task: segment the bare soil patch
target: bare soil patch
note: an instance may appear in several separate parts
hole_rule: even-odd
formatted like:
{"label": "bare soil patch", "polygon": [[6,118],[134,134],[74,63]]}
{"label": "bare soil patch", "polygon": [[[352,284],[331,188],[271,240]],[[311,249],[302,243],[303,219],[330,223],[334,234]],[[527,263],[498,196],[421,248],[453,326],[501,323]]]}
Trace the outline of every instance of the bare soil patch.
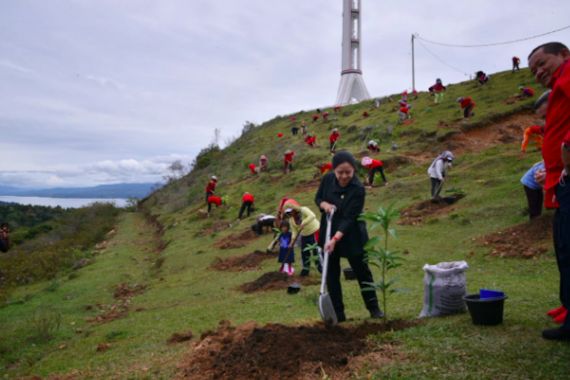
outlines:
{"label": "bare soil patch", "polygon": [[226,237],[221,239],[213,245],[220,249],[228,249],[241,248],[247,245],[250,241],[254,240],[258,237],[253,230],[249,229],[245,231],[240,233],[230,235]]}
{"label": "bare soil patch", "polygon": [[253,252],[245,255],[227,258],[226,259],[216,258],[210,267],[217,270],[224,271],[247,271],[254,270],[258,268],[262,262],[268,259],[276,259],[276,255],[272,253],[268,253],[261,251],[257,250]]}
{"label": "bare soil patch", "polygon": [[460,194],[456,194],[450,196],[442,197],[439,201],[429,200],[423,201],[413,205],[401,211],[399,221],[398,219],[398,224],[403,225],[418,225],[423,223],[428,218],[446,214],[454,210],[453,205],[466,195]]}
{"label": "bare soil patch", "polygon": [[204,333],[199,341],[194,344],[191,351],[179,365],[178,379],[324,379],[345,379],[356,373],[365,364],[376,368],[393,360],[406,360],[393,344],[388,343],[378,344],[366,339],[370,335],[411,327],[418,322],[394,321],[387,323],[366,323],[355,326],[342,326],[327,327],[323,324],[300,326],[287,326],[279,324],[270,324],[261,327],[252,322],[234,328],[228,321],[221,321],[218,330]]}
{"label": "bare soil patch", "polygon": [[504,257],[533,258],[548,251],[551,245],[552,239],[552,215],[543,215],[540,217],[536,218],[531,221],[519,224],[508,228],[485,236],[480,239],[481,244],[490,248],[490,252],[491,256]]}
{"label": "bare soil patch", "polygon": [[[131,298],[142,293],[146,290],[146,285],[140,284],[128,285],[130,284],[122,283],[115,287],[113,295],[117,302],[109,305],[101,304],[97,304],[96,306],[100,314],[92,318],[88,318],[87,321],[94,324],[101,324],[125,317],[128,314],[131,302]],[[85,310],[91,310],[94,308],[90,305],[88,305]]]}
{"label": "bare soil patch", "polygon": [[194,334],[190,331],[186,331],[188,332],[178,333],[173,333],[169,339],[167,341],[168,344],[172,344],[184,342],[191,340]]}
{"label": "bare soil patch", "polygon": [[240,286],[239,289],[245,293],[251,293],[260,291],[277,290],[282,290],[287,288],[290,284],[297,283],[306,286],[320,284],[320,280],[310,276],[302,277],[294,275],[295,276],[288,276],[287,274],[280,272],[267,272],[254,281],[246,283]]}

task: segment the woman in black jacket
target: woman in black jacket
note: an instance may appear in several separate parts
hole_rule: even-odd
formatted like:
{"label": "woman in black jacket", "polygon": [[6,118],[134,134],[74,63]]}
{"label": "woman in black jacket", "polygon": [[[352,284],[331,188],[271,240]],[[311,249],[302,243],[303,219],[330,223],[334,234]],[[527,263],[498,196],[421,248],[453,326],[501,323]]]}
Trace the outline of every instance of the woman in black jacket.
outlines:
{"label": "woman in black jacket", "polygon": [[[347,258],[358,280],[364,302],[372,318],[381,318],[383,314],[379,307],[375,290],[365,290],[373,280],[372,274],[367,264],[364,260],[364,244],[368,241],[368,236],[365,223],[357,220],[363,210],[365,198],[365,189],[355,175],[356,169],[356,163],[354,157],[346,151],[340,151],[333,158],[333,171],[325,175],[322,180],[314,201],[321,210],[321,224],[319,238],[319,245],[324,248],[324,252],[331,252],[327,280],[327,286],[339,322],[346,320],[342,298],[342,291],[340,281],[340,257]],[[334,208],[335,210],[332,221],[331,238],[328,245],[324,246],[326,231],[326,215]]]}

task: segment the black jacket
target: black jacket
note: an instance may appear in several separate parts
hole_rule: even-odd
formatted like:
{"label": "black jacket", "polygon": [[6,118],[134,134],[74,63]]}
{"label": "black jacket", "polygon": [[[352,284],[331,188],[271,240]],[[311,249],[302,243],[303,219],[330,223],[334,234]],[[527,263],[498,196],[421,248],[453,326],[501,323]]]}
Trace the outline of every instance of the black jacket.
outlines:
{"label": "black jacket", "polygon": [[[331,232],[331,238],[338,230],[344,233],[343,238],[336,244],[334,253],[346,257],[353,255],[360,255],[364,254],[364,245],[368,240],[368,235],[365,222],[357,220],[363,210],[365,199],[365,190],[363,186],[355,176],[347,186],[343,188],[339,184],[333,171],[324,176],[321,182],[315,198],[318,208],[323,200],[336,206],[336,210],[333,217]],[[319,245],[323,248],[326,237],[326,215],[321,209],[321,221],[319,237]]]}

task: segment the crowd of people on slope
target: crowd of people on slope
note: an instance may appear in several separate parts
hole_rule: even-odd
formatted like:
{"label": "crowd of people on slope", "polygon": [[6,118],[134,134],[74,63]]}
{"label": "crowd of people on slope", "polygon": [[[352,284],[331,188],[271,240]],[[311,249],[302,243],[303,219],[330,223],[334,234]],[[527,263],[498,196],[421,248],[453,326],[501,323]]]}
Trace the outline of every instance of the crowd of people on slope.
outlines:
{"label": "crowd of people on slope", "polygon": [[[535,103],[536,114],[545,120],[544,125],[529,126],[525,131],[521,148],[521,155],[525,153],[531,140],[542,153],[543,161],[535,163],[521,179],[528,200],[529,217],[533,219],[540,215],[543,207],[556,209],[553,226],[554,232],[554,245],[560,277],[560,298],[562,305],[548,312],[562,327],[543,330],[544,339],[561,340],[570,340],[570,316],[567,311],[570,306],[570,116],[570,106],[570,52],[566,46],[560,43],[548,43],[537,47],[528,56],[529,66],[536,80],[550,90],[541,96]],[[320,270],[318,257],[325,252],[331,254],[330,268],[327,283],[339,321],[346,320],[340,282],[340,257],[346,257],[355,273],[362,288],[364,283],[373,281],[371,272],[364,260],[364,244],[367,240],[366,225],[357,219],[363,209],[365,194],[364,186],[356,176],[358,165],[353,156],[344,150],[335,153],[331,163],[317,165],[321,174],[321,181],[314,200],[321,213],[320,221],[309,207],[304,207],[291,198],[284,198],[278,209],[278,216],[260,215],[252,227],[259,235],[266,229],[278,226],[280,231],[268,249],[278,242],[280,248],[279,261],[282,265],[280,269],[289,274],[293,273],[295,239],[301,237],[302,275],[308,275],[313,260],[317,262],[316,269]],[[432,199],[438,198],[455,157],[451,151],[443,151],[432,162],[427,171],[429,179]],[[382,162],[365,156],[359,164],[368,169],[367,183],[371,183],[377,172],[386,183]],[[382,317],[374,290],[362,290],[363,300],[372,317]],[[465,118],[473,116],[474,100],[466,95],[457,99]],[[434,103],[439,104],[443,101],[446,89],[439,78],[429,90],[434,96]],[[327,218],[334,210],[331,241],[326,242],[325,234]],[[519,87],[520,97],[533,97],[536,91],[529,87]],[[369,153],[378,153],[380,149],[376,141],[372,140],[366,145]],[[478,72],[475,79],[483,86],[489,79],[484,72]],[[284,161],[285,170],[291,169],[294,152],[288,151],[290,159],[286,157]],[[330,137],[329,151],[335,152],[338,137]],[[215,180],[213,176],[206,190],[208,198],[215,188]],[[520,58],[513,57],[512,73],[519,70]],[[305,135],[309,134],[304,121],[301,126]],[[246,209],[247,205],[240,210],[240,218]],[[320,248],[315,248],[315,240]]]}

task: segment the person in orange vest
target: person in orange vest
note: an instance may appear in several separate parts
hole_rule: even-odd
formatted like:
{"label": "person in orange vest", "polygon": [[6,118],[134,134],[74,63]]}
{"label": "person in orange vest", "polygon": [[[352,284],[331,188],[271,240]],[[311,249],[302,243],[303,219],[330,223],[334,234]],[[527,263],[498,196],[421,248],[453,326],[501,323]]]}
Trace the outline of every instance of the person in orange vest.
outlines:
{"label": "person in orange vest", "polygon": [[295,154],[295,152],[291,150],[286,150],[284,154],[284,171],[286,174],[290,172],[289,171],[293,170],[293,165],[292,165]]}
{"label": "person in orange vest", "polygon": [[205,190],[206,194],[205,198],[207,206],[209,203],[208,199],[211,195],[215,195],[214,194],[218,179],[217,178],[214,174],[210,178],[210,180],[207,185]]}
{"label": "person in orange vest", "polygon": [[246,209],[247,211],[247,217],[249,217],[251,212],[253,208],[254,200],[254,196],[250,193],[249,192],[245,192],[242,197],[242,205],[241,205],[238,217],[240,219],[242,219],[243,214]]}
{"label": "person in orange vest", "polygon": [[363,157],[361,161],[362,166],[369,170],[368,175],[368,185],[373,187],[374,181],[374,177],[377,172],[379,172],[381,176],[384,183],[386,184],[387,182],[384,172],[383,167],[384,165],[382,161],[370,158],[371,157]]}
{"label": "person in orange vest", "polygon": [[474,116],[473,110],[475,106],[475,102],[473,101],[471,97],[459,97],[457,100],[458,103],[460,103],[460,106],[463,111],[464,118],[468,118],[472,116]]}
{"label": "person in orange vest", "polygon": [[332,129],[332,132],[329,137],[330,148],[329,149],[331,153],[335,153],[337,141],[340,137],[340,133],[339,133],[337,128],[333,128],[335,129]]}
{"label": "person in orange vest", "polygon": [[515,70],[520,71],[519,65],[520,63],[520,58],[516,56],[513,56],[512,59],[512,73],[516,72],[515,71]]}
{"label": "person in orange vest", "polygon": [[307,144],[311,147],[315,147],[316,143],[316,135],[314,135],[308,134],[305,139],[305,143]]}

